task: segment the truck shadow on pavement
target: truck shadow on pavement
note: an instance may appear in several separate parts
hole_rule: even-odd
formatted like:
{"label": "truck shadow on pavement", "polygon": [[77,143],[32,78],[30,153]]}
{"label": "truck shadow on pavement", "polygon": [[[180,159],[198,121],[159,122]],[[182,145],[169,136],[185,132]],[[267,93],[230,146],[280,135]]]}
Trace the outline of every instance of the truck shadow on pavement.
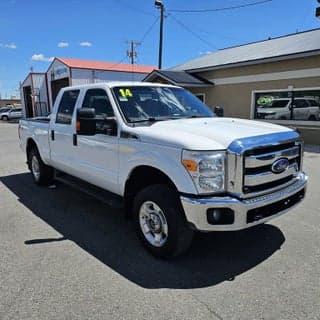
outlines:
{"label": "truck shadow on pavement", "polygon": [[202,234],[197,234],[190,250],[183,256],[175,260],[169,261],[158,260],[145,251],[138,241],[136,237],[132,221],[125,219],[124,213],[120,210],[115,210],[89,196],[60,183],[56,189],[35,186],[29,173],[24,173],[9,176],[0,177],[1,182],[18,197],[18,200],[34,214],[52,227],[61,235],[56,238],[38,239],[36,235],[30,239],[25,239],[25,246],[40,245],[44,243],[51,243],[48,245],[58,246],[65,241],[72,241],[91,255],[130,281],[144,288],[173,288],[178,289],[199,288],[212,286],[225,281],[232,281],[235,277],[260,264],[281,247],[285,240],[283,233],[276,227],[272,225],[263,225],[244,231],[230,233],[226,232]]}

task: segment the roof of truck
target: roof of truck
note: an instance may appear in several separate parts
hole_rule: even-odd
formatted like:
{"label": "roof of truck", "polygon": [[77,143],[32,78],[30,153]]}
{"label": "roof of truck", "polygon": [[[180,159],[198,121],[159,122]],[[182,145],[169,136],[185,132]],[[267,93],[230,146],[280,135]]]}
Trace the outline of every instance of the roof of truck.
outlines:
{"label": "roof of truck", "polygon": [[64,90],[73,89],[90,88],[94,88],[101,87],[105,86],[110,88],[117,87],[123,87],[142,86],[163,87],[178,87],[173,85],[168,84],[164,84],[148,82],[127,81],[110,81],[108,82],[101,82],[89,84],[65,87],[60,90]]}

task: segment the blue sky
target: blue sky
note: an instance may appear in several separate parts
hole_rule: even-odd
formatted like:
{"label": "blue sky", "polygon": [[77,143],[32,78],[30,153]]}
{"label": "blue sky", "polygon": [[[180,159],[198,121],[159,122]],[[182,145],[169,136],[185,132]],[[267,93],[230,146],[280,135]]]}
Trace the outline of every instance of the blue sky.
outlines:
{"label": "blue sky", "polygon": [[[130,62],[125,58],[129,40],[143,41],[136,49],[138,53],[137,63],[156,66],[158,57],[159,21],[159,11],[154,6],[154,0],[70,0],[66,1],[58,0],[53,1],[37,0],[0,0],[0,94],[4,98],[17,93],[19,82],[25,78],[31,67],[36,71],[46,71],[52,57],[65,57],[118,62]],[[164,37],[163,68],[170,67],[219,49],[232,46],[320,27],[320,19],[315,18],[315,8],[319,5],[316,0],[268,0],[261,4],[232,10],[198,13],[182,13],[173,11],[178,9],[212,9],[235,6],[257,2],[258,0],[213,0],[183,1],[163,0],[166,10],[166,16],[164,24]]]}

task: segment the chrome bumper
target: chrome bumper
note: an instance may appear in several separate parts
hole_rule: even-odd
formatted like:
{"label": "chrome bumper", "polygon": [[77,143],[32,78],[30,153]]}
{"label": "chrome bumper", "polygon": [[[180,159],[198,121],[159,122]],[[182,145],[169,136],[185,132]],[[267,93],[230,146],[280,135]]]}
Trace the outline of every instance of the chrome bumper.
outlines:
{"label": "chrome bumper", "polygon": [[[253,198],[242,200],[228,196],[226,197],[196,198],[180,196],[181,201],[187,220],[194,229],[207,232],[212,231],[228,231],[245,229],[255,225],[261,224],[282,214],[289,210],[302,200],[304,193],[302,195],[293,205],[290,205],[290,199],[305,190],[308,178],[304,173],[299,173],[294,183],[287,187],[276,192]],[[210,224],[207,219],[207,210],[215,208],[228,208],[234,211],[234,222],[231,224]],[[284,209],[276,212],[266,217],[260,218],[256,221],[251,222],[247,222],[247,215],[248,211],[277,203],[282,201],[283,199],[283,205],[288,206]]]}

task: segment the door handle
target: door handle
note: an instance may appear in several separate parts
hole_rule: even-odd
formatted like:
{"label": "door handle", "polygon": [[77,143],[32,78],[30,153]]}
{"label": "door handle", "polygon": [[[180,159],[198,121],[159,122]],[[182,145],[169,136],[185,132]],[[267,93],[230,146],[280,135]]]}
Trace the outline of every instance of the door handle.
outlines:
{"label": "door handle", "polygon": [[73,134],[73,145],[76,146],[77,146],[77,134]]}
{"label": "door handle", "polygon": [[51,130],[51,139],[52,141],[55,140],[54,130]]}

